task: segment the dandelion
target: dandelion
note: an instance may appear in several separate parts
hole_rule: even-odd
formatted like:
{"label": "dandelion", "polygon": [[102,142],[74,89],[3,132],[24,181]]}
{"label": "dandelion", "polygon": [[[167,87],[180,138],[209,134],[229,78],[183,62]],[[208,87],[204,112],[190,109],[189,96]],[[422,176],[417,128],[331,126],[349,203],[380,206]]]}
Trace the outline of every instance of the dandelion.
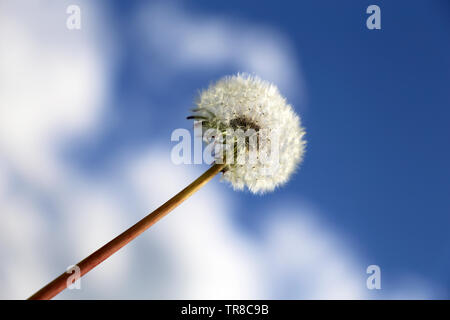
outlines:
{"label": "dandelion", "polygon": [[[280,94],[276,86],[253,76],[239,75],[223,78],[201,93],[197,102],[197,107],[188,118],[200,121],[205,131],[214,130],[214,145],[221,147],[215,155],[215,162],[206,172],[168,201],[124,232],[109,242],[76,265],[80,271],[80,277],[84,275],[134,239],[179,205],[219,173],[223,173],[222,178],[230,183],[234,189],[241,190],[247,187],[252,193],[262,193],[271,191],[285,183],[302,160],[305,147],[304,130],[301,126],[299,117],[295,114],[292,108]],[[28,299],[50,299],[72,284],[73,276],[68,273],[63,273]],[[240,139],[239,132],[243,133],[244,139]],[[259,139],[255,145],[255,136]],[[244,158],[250,161],[238,161]]]}
{"label": "dandelion", "polygon": [[[272,162],[263,161],[263,159],[239,164],[228,161],[224,170],[223,179],[229,181],[235,189],[241,190],[246,186],[252,193],[262,193],[273,190],[286,182],[302,159],[306,143],[303,139],[305,132],[301,126],[299,117],[295,114],[292,108],[280,94],[276,86],[257,77],[237,74],[239,75],[223,78],[200,94],[193,116],[188,117],[202,122],[202,126],[205,130],[213,129],[229,138],[229,131],[236,132],[236,130],[256,132],[259,136],[258,155],[263,152],[276,155]],[[250,151],[248,147],[242,151],[248,155]],[[216,157],[221,160],[222,155],[220,154]],[[273,138],[270,144],[267,138]],[[251,137],[251,133],[246,136]]]}

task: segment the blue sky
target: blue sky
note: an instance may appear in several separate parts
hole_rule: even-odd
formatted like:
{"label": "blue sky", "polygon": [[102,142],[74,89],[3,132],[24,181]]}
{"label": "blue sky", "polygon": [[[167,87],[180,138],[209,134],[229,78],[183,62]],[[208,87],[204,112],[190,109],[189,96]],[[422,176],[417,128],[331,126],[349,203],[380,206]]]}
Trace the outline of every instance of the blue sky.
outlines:
{"label": "blue sky", "polygon": [[[261,197],[245,192],[234,192],[227,186],[214,181],[210,191],[192,202],[203,208],[202,201],[223,202],[217,220],[208,221],[212,209],[188,207],[164,224],[145,240],[138,240],[130,251],[111,263],[109,275],[126,279],[110,288],[99,275],[88,275],[101,289],[64,293],[63,298],[119,297],[152,298],[178,297],[174,292],[180,288],[167,285],[182,275],[197,280],[194,272],[168,271],[151,258],[156,255],[168,267],[180,252],[188,252],[182,265],[194,265],[188,256],[199,254],[194,248],[204,244],[208,234],[189,245],[190,233],[180,235],[179,242],[189,242],[184,249],[172,237],[180,231],[175,219],[182,214],[198,214],[198,225],[193,226],[202,235],[205,229],[219,230],[219,222],[227,221],[228,226],[204,251],[231,270],[223,279],[243,279],[252,273],[272,275],[261,286],[247,283],[242,297],[297,298],[357,297],[362,298],[449,298],[450,236],[449,164],[450,68],[450,5],[445,1],[363,1],[245,2],[241,1],[138,2],[115,1],[113,5],[80,3],[84,19],[81,32],[53,31],[50,43],[63,62],[74,58],[74,67],[64,72],[79,77],[75,85],[90,80],[93,84],[78,92],[90,98],[74,100],[69,112],[50,114],[48,122],[44,113],[39,113],[38,140],[51,156],[31,157],[39,152],[24,148],[36,142],[12,130],[1,133],[11,135],[14,146],[0,140],[5,175],[10,177],[5,189],[30,203],[29,208],[46,213],[31,215],[43,229],[30,228],[39,234],[55,225],[64,230],[78,214],[71,207],[75,201],[64,192],[54,192],[63,186],[77,199],[84,199],[83,185],[92,195],[81,208],[94,208],[89,219],[98,220],[103,231],[84,246],[75,240],[95,225],[80,223],[80,231],[52,248],[52,259],[43,264],[38,256],[31,263],[45,269],[32,287],[25,285],[10,295],[30,293],[75,259],[81,258],[166,199],[207,167],[176,168],[170,165],[170,133],[177,128],[192,128],[185,118],[199,90],[221,76],[238,72],[254,73],[276,83],[300,115],[307,132],[307,152],[301,168],[287,185],[273,193]],[[11,6],[8,12],[36,39],[45,39],[46,28],[40,29],[17,7]],[[382,291],[365,290],[365,269],[372,264],[380,265],[382,273]],[[184,297],[224,297],[209,287],[183,282]],[[131,270],[137,275],[145,272],[145,267],[165,273],[159,280],[148,278],[149,289],[124,276]],[[381,7],[381,30],[367,30],[365,10],[371,3]],[[13,240],[0,246],[0,254],[8,263],[2,274],[24,262],[23,258],[9,254]],[[164,181],[164,193],[139,201],[140,191],[152,190],[151,181]],[[117,212],[108,228],[95,216],[95,208],[107,208]],[[47,6],[51,30],[65,19],[64,15],[53,19],[65,6]],[[22,59],[52,64],[47,56],[35,54]],[[329,274],[336,282],[331,288],[317,279]],[[60,233],[49,231],[44,242],[49,246]],[[210,282],[222,285],[213,271],[205,271]],[[30,237],[16,239],[28,249],[34,239]],[[239,297],[236,287],[228,287],[226,297]],[[18,93],[0,100],[19,104]],[[81,248],[76,257],[64,251],[66,247]],[[47,136],[66,131],[56,144]],[[17,216],[5,214],[3,218],[16,226]],[[45,45],[37,44],[31,52],[47,52]],[[68,187],[62,177],[75,178],[74,187]],[[81,53],[70,53],[71,45],[82,46]],[[44,95],[36,97],[44,102],[59,103]],[[19,52],[24,48],[18,39],[12,47]],[[69,89],[61,101],[73,101]],[[237,238],[236,243],[225,244],[230,235]],[[5,211],[16,206],[5,202]],[[81,104],[90,106],[77,113]],[[21,28],[4,22],[12,30]],[[141,257],[144,249],[151,257]],[[333,266],[344,266],[339,273]],[[91,70],[79,75],[76,70]],[[123,215],[133,209],[133,215]]]}
{"label": "blue sky", "polygon": [[312,201],[323,209],[327,219],[357,242],[360,248],[371,255],[366,262],[373,261],[384,267],[386,280],[406,270],[418,273],[449,288],[450,279],[447,272],[450,266],[450,237],[447,229],[450,224],[449,175],[450,151],[448,147],[450,132],[447,119],[450,115],[450,40],[450,6],[444,1],[378,1],[382,14],[382,30],[372,31],[365,28],[365,8],[373,2],[308,1],[303,3],[279,5],[275,6],[269,2],[256,5],[229,2],[213,8],[204,3],[203,10],[224,12],[241,18],[274,25],[290,38],[301,61],[302,72],[305,80],[307,100],[303,120],[308,132],[308,151],[302,170],[287,188],[271,197],[254,199],[260,207],[275,200],[298,196]]}
{"label": "blue sky", "polygon": [[[371,259],[384,267],[386,278],[394,277],[405,270],[414,271],[447,287],[450,281],[447,274],[450,264],[448,227],[450,222],[448,188],[450,159],[448,146],[449,128],[446,120],[449,116],[450,50],[448,38],[450,29],[449,8],[448,3],[433,1],[415,1],[377,2],[382,9],[382,31],[370,31],[365,28],[365,9],[370,2],[361,1],[357,6],[354,2],[310,1],[296,5],[277,5],[265,4],[242,6],[227,2],[226,6],[210,8],[206,4],[203,10],[226,12],[241,18],[272,24],[290,38],[300,59],[306,86],[307,102],[303,117],[308,133],[308,153],[301,171],[287,189],[272,196],[281,201],[286,197],[299,196],[312,201],[326,212],[326,217],[358,243],[362,250],[370,253]],[[254,201],[263,206],[274,198],[268,197]]]}

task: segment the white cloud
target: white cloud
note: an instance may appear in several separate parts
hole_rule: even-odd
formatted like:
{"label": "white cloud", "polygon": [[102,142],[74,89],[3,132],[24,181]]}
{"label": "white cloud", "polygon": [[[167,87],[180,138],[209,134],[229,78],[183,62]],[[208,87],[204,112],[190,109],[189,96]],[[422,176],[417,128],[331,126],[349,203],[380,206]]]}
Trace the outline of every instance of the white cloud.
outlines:
{"label": "white cloud", "polygon": [[[0,47],[5,49],[0,51],[0,149],[6,161],[23,175],[39,182],[42,187],[52,184],[64,174],[64,169],[58,167],[62,164],[56,160],[56,146],[69,137],[81,133],[87,134],[94,129],[104,106],[103,100],[105,96],[105,63],[108,59],[103,52],[98,52],[96,32],[69,31],[65,26],[66,8],[63,2],[56,4],[41,2],[7,1],[0,4]],[[96,10],[87,1],[82,7],[87,16]],[[92,24],[94,30],[101,29]]]}
{"label": "white cloud", "polygon": [[[149,231],[150,242],[157,237],[164,240],[162,244],[169,255],[173,265],[164,285],[171,283],[173,288],[167,295],[155,296],[161,298],[216,298],[253,299],[257,298],[318,299],[351,299],[367,297],[365,286],[365,274],[353,253],[348,251],[340,236],[326,227],[321,226],[311,211],[305,208],[296,209],[280,207],[269,216],[261,225],[262,237],[257,239],[250,238],[237,231],[229,217],[232,207],[228,204],[233,200],[223,195],[220,189],[227,187],[213,182],[171,214],[153,230]],[[164,178],[172,182],[170,186],[171,192],[159,192],[159,196],[153,199],[166,199],[193,179],[184,173],[185,169],[167,164],[166,157],[159,160],[149,156],[146,166],[139,169],[137,185],[141,186],[135,191],[149,198],[159,186],[155,186],[155,181],[165,181],[155,178],[152,173],[155,168],[164,168]]]}
{"label": "white cloud", "polygon": [[263,231],[265,242],[263,251],[266,255],[266,261],[270,261],[269,272],[273,275],[272,280],[274,298],[279,297],[295,299],[359,299],[364,298],[365,288],[365,278],[364,269],[358,267],[357,259],[347,248],[340,236],[321,224],[315,216],[321,216],[316,212],[297,204],[291,207],[272,208],[270,217],[264,223]]}
{"label": "white cloud", "polygon": [[[162,4],[153,4],[139,9],[136,21],[136,31],[144,35],[143,44],[144,56],[157,54],[162,63],[166,63],[163,74],[158,74],[159,77],[170,76],[169,71],[173,72],[175,78],[180,70],[187,69],[191,72],[204,72],[229,66],[240,72],[256,73],[262,78],[272,81],[278,85],[283,93],[287,94],[300,102],[304,96],[303,80],[299,72],[299,58],[293,52],[292,46],[282,34],[274,29],[216,15],[212,16],[198,13],[189,13],[178,5]],[[153,72],[148,76],[154,76]]]}
{"label": "white cloud", "polygon": [[[236,231],[228,215],[232,207],[232,201],[219,189],[225,187],[212,182],[176,209],[154,227],[145,236],[149,242],[159,240],[164,251],[169,257],[172,267],[161,275],[167,281],[163,286],[170,286],[171,290],[160,295],[155,291],[153,295],[159,298],[185,298],[196,299],[243,298],[258,295],[259,289],[258,261],[252,247],[240,233]],[[153,152],[144,155],[134,163],[129,164],[131,182],[143,208],[155,208],[162,203],[161,199],[168,199],[184,187],[198,175],[199,171],[171,164],[168,152],[161,154]],[[147,261],[152,261],[150,253]]]}
{"label": "white cloud", "polygon": [[45,243],[40,235],[47,230],[43,221],[42,214],[30,200],[22,197],[15,196],[10,193],[0,193],[1,212],[0,235],[0,282],[2,286],[1,298],[17,298],[24,297],[29,294],[29,287],[37,287],[41,284],[39,277],[48,277],[49,273],[47,269],[48,265],[45,260],[40,257],[37,248],[43,247]]}
{"label": "white cloud", "polygon": [[[9,298],[24,298],[51,277],[54,268],[60,270],[63,259],[56,258],[51,252],[61,253],[57,244],[64,243],[64,237],[58,242],[54,241],[55,236],[63,237],[70,228],[61,223],[55,212],[51,213],[41,196],[52,197],[59,200],[70,188],[66,187],[77,178],[59,157],[60,148],[75,136],[93,134],[99,124],[99,119],[105,105],[104,101],[107,83],[105,70],[109,61],[109,55],[99,50],[101,44],[97,32],[103,29],[93,18],[87,25],[92,28],[88,31],[69,31],[66,27],[66,9],[68,2],[53,3],[46,1],[1,1],[0,6],[0,82],[0,159],[3,173],[0,191],[0,234],[2,238],[0,245],[1,262],[0,267],[3,289],[1,296]],[[80,3],[84,17],[95,16],[97,9],[88,1]],[[66,211],[72,203],[64,202],[59,209]]]}

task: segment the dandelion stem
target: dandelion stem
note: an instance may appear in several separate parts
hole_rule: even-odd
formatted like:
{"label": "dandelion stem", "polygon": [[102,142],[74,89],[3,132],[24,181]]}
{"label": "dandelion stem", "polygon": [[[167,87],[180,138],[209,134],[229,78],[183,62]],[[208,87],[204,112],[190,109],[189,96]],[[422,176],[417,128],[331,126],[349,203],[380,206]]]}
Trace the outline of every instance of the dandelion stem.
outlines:
{"label": "dandelion stem", "polygon": [[[80,262],[76,266],[80,267],[80,278],[134,239],[162,218],[192,195],[209,181],[216,175],[223,170],[226,164],[215,164],[188,186],[161,206],[131,227]],[[70,281],[74,276],[70,273],[63,273],[58,277],[30,297],[29,300],[46,300],[51,299],[70,285]]]}

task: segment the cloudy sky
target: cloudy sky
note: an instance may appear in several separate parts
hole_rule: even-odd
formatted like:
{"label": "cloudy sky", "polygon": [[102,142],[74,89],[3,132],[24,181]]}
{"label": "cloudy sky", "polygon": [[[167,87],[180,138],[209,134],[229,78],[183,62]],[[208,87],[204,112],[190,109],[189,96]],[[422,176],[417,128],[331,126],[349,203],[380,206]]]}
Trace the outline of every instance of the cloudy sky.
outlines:
{"label": "cloudy sky", "polygon": [[[0,1],[0,287],[0,299],[23,299],[167,200],[205,170],[207,165],[175,165],[170,160],[172,130],[193,126],[185,119],[199,90],[224,75],[240,72],[254,73],[275,83],[300,115],[307,132],[308,146],[304,164],[288,185],[265,197],[234,191],[218,177],[147,232],[82,279],[80,290],[65,290],[58,299],[99,299],[238,298],[312,299],[449,298],[450,222],[448,125],[450,93],[450,7],[446,1],[378,1],[382,16],[382,30],[371,31],[366,28],[368,2],[308,1],[302,4],[246,3],[239,1],[154,2],[52,1]],[[68,30],[66,8],[73,3],[81,8],[81,30]],[[381,290],[367,290],[367,266],[378,265],[381,271]]]}

